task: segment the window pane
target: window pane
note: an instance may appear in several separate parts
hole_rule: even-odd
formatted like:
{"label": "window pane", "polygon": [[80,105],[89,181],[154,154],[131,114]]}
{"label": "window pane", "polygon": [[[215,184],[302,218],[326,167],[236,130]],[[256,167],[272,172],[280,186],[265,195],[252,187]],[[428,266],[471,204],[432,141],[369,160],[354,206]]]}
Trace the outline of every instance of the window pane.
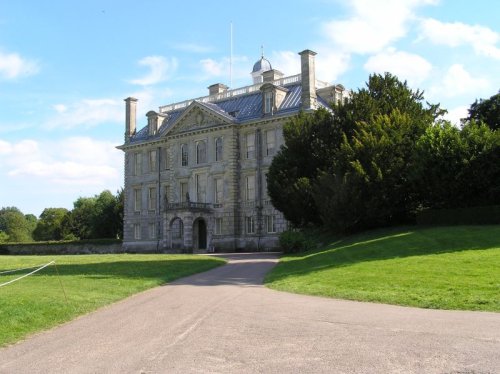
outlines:
{"label": "window pane", "polygon": [[246,233],[248,234],[252,234],[255,232],[254,221],[253,217],[245,217],[246,229]]}
{"label": "window pane", "polygon": [[246,179],[246,200],[249,201],[254,200],[255,198],[255,176],[251,175],[253,176],[247,176]]}
{"label": "window pane", "polygon": [[149,226],[149,238],[151,239],[155,239],[156,237],[156,224],[154,223],[150,223]]}
{"label": "window pane", "polygon": [[270,233],[276,233],[276,229],[275,216],[273,215],[268,215],[270,216],[266,216],[266,220],[267,232]]}
{"label": "window pane", "polygon": [[255,134],[251,133],[246,135],[246,141],[247,151],[246,156],[247,154],[247,159],[250,159],[255,157]]}
{"label": "window pane", "polygon": [[154,187],[152,187],[148,189],[148,209],[151,210],[156,210],[156,188]]}
{"label": "window pane", "polygon": [[142,155],[141,153],[135,153],[134,173],[136,175],[140,175],[141,173]]}
{"label": "window pane", "polygon": [[180,185],[180,201],[183,202],[187,201],[186,194],[187,196],[188,190],[188,183],[186,182],[181,182]]}
{"label": "window pane", "polygon": [[162,152],[161,156],[162,160],[162,166],[163,170],[167,170],[168,168],[168,148],[162,148]]}
{"label": "window pane", "polygon": [[197,154],[197,164],[204,163],[206,163],[206,143],[203,141],[199,141],[196,146]]}
{"label": "window pane", "polygon": [[157,168],[156,167],[157,161],[156,163],[157,154],[156,150],[152,150],[150,151],[149,152],[149,171],[152,172],[156,171]]}
{"label": "window pane", "polygon": [[182,239],[183,235],[183,222],[181,221],[182,220],[178,218],[174,220],[171,225],[171,231],[172,239]]}
{"label": "window pane", "polygon": [[216,235],[220,235],[222,232],[222,219],[223,221],[222,217],[218,217],[216,218],[215,219],[215,233]]}
{"label": "window pane", "polygon": [[181,166],[188,166],[188,148],[187,144],[183,144],[182,146],[181,144]]}
{"label": "window pane", "polygon": [[272,92],[266,92],[264,95],[264,113],[270,113],[272,108]]}
{"label": "window pane", "polygon": [[275,145],[275,134],[274,130],[271,130],[266,132],[266,152],[268,156],[273,155],[274,155]]}
{"label": "window pane", "polygon": [[217,161],[221,161],[223,158],[223,143],[222,138],[217,138],[215,142],[216,153],[215,154],[215,160]]}
{"label": "window pane", "polygon": [[141,190],[139,189],[134,189],[134,210],[136,211],[140,211],[141,209]]}

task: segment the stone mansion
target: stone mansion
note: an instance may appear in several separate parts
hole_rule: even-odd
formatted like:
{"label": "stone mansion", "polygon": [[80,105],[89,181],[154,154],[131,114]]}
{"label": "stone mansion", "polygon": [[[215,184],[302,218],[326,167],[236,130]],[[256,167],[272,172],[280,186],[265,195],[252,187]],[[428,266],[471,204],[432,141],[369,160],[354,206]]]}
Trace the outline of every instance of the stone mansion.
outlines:
{"label": "stone mansion", "polygon": [[285,77],[263,57],[254,64],[252,74],[253,84],[242,88],[231,89],[220,83],[210,85],[208,96],[159,107],[158,112],[148,111],[147,124],[138,130],[136,122],[137,99],[130,97],[125,100],[126,106],[125,143],[119,147],[125,154],[124,251],[235,251],[239,250],[254,251],[267,250],[278,247],[278,235],[288,227],[282,214],[273,207],[267,194],[266,174],[273,157],[283,143],[282,128],[285,122],[300,111],[311,111],[319,107],[328,107],[328,103],[350,95],[342,85],[330,85],[315,78],[315,51],[305,50],[299,53],[301,61],[301,74]]}

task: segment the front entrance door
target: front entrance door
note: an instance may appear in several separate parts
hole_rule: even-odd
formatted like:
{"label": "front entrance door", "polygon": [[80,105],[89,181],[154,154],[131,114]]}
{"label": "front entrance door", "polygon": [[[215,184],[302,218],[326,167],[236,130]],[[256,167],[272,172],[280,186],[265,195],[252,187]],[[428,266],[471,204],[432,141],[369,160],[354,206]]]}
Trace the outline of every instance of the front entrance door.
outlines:
{"label": "front entrance door", "polygon": [[198,249],[207,249],[207,229],[205,221],[203,219],[199,219],[198,222]]}

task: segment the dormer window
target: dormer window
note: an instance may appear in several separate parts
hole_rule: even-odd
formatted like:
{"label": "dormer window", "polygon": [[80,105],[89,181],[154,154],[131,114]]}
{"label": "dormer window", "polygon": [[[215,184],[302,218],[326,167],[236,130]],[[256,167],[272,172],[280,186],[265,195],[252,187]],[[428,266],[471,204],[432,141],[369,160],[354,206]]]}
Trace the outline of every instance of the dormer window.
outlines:
{"label": "dormer window", "polygon": [[264,93],[264,113],[267,114],[271,113],[272,112],[273,100],[273,93],[272,91],[268,91]]}
{"label": "dormer window", "polygon": [[269,115],[274,113],[279,110],[282,103],[287,94],[288,90],[284,87],[278,86],[268,82],[263,84],[260,89],[262,93],[262,105],[263,115]]}

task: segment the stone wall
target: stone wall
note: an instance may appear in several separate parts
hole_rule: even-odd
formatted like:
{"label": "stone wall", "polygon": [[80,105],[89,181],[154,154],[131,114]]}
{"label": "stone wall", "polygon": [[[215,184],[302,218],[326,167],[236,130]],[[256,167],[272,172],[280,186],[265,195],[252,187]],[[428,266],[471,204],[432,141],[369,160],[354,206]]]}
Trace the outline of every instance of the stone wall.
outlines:
{"label": "stone wall", "polygon": [[16,255],[62,255],[85,254],[100,254],[119,253],[123,253],[122,243],[99,244],[93,243],[63,243],[59,244],[25,244],[3,245],[1,246],[2,252],[9,251],[4,254]]}

